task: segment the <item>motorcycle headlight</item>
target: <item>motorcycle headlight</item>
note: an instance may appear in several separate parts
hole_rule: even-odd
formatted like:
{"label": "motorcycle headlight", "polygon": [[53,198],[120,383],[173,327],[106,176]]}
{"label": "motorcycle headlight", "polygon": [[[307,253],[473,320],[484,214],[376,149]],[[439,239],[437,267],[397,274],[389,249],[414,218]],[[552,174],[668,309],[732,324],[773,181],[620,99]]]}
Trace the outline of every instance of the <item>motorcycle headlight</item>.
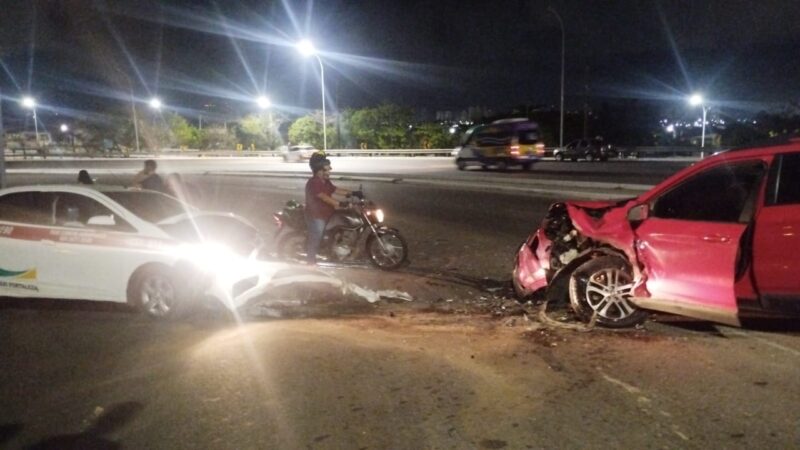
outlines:
{"label": "motorcycle headlight", "polygon": [[383,213],[382,209],[376,209],[374,213],[375,219],[376,217],[377,222],[383,222],[384,218],[384,211]]}

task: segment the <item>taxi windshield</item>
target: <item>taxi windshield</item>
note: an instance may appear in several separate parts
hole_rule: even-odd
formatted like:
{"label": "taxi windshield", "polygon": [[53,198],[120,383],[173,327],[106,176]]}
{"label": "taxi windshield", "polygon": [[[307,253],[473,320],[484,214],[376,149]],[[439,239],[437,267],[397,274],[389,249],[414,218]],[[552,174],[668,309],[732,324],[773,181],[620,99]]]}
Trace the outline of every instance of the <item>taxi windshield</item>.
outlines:
{"label": "taxi windshield", "polygon": [[186,212],[190,207],[173,198],[158,192],[148,191],[114,191],[104,193],[109,197],[137,216],[149,222],[157,223],[163,220]]}

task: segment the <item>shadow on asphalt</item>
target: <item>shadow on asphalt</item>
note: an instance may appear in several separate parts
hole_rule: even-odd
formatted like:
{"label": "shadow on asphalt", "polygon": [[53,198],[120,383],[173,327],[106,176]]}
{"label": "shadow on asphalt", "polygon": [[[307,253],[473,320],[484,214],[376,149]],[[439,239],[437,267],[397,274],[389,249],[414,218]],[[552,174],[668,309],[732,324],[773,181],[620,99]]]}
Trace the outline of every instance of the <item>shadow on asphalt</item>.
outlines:
{"label": "shadow on asphalt", "polygon": [[16,423],[11,424],[4,424],[0,425],[0,448],[5,443],[11,440],[23,430],[23,425]]}
{"label": "shadow on asphalt", "polygon": [[4,310],[54,311],[81,311],[104,312],[110,312],[122,314],[137,314],[134,310],[125,304],[109,302],[105,302],[74,300],[44,299],[38,298],[4,298],[0,297],[0,312]]}
{"label": "shadow on asphalt", "polygon": [[140,402],[125,402],[110,406],[108,411],[101,414],[90,428],[80,433],[59,435],[47,438],[27,448],[29,450],[44,450],[57,449],[61,450],[76,449],[117,449],[122,447],[120,444],[104,437],[103,436],[117,429],[132,420],[142,410],[143,406]]}

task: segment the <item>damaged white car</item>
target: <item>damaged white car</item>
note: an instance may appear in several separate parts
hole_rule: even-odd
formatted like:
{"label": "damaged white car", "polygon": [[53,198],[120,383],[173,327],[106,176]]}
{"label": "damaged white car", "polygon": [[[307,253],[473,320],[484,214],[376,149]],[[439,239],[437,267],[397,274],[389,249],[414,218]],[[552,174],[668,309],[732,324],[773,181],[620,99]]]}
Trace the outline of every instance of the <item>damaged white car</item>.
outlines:
{"label": "damaged white car", "polygon": [[260,250],[263,240],[254,226],[244,219],[231,213],[204,212],[159,192],[143,190],[131,190],[116,186],[80,185],[42,186],[11,187],[0,192],[0,296],[9,297],[94,300],[127,303],[153,317],[162,318],[179,317],[192,310],[199,300],[208,296],[219,299],[228,309],[236,310],[261,294],[274,273],[269,264],[254,258]]}

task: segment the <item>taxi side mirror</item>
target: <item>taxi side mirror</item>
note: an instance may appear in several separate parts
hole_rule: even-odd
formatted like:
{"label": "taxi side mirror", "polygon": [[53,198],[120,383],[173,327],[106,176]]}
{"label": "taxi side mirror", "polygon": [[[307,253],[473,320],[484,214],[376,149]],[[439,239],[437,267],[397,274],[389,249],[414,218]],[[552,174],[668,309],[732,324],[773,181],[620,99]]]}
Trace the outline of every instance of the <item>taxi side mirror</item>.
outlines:
{"label": "taxi side mirror", "polygon": [[88,220],[87,225],[106,226],[112,226],[116,225],[114,215],[110,214],[111,215],[101,215],[90,217]]}
{"label": "taxi side mirror", "polygon": [[635,206],[628,211],[627,218],[630,222],[640,222],[648,218],[650,213],[649,206],[647,203]]}

